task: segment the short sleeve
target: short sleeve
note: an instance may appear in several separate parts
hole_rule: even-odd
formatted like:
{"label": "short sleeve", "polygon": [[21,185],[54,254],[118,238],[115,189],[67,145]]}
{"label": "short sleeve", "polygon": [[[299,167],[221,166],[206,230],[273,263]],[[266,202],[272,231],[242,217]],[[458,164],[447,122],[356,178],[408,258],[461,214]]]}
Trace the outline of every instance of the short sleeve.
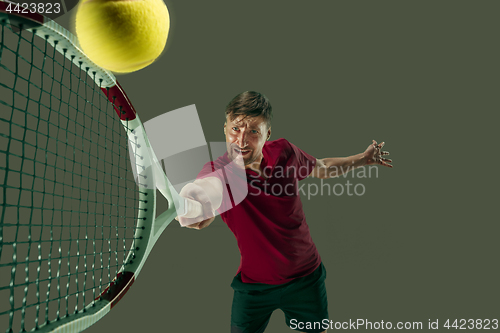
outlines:
{"label": "short sleeve", "polygon": [[246,196],[248,192],[245,170],[234,167],[230,160],[225,156],[220,157],[214,162],[207,162],[199,173],[196,179],[202,179],[210,177],[215,177],[219,179],[223,185],[222,201],[221,205],[217,211],[220,214],[232,208],[243,200]]}
{"label": "short sleeve", "polygon": [[295,169],[297,176],[298,180],[302,180],[309,176],[313,170],[316,164],[316,158],[306,153],[302,150],[293,144],[287,141],[290,151],[289,150],[290,155],[288,161],[287,166]]}
{"label": "short sleeve", "polygon": [[202,168],[202,169],[198,174],[196,178],[197,179],[201,179],[209,177],[216,177],[222,180],[219,175],[219,173],[215,172],[215,167],[214,162],[207,162]]}

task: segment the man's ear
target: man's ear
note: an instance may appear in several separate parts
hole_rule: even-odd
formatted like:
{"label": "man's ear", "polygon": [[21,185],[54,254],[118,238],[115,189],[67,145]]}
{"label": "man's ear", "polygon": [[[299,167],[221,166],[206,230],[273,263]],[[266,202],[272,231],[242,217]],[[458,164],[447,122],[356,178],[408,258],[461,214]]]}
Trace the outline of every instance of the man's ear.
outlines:
{"label": "man's ear", "polygon": [[267,139],[265,140],[269,140],[269,139],[271,135],[271,128],[269,128],[268,131]]}
{"label": "man's ear", "polygon": [[226,135],[226,128],[227,122],[225,122],[224,125],[224,135]]}

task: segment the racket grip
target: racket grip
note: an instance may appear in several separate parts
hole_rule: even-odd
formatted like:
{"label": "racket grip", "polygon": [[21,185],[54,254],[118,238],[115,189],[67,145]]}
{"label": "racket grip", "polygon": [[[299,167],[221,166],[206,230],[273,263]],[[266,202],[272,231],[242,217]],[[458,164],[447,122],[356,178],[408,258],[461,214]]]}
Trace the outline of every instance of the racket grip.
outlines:
{"label": "racket grip", "polygon": [[201,216],[203,216],[203,211],[201,203],[197,201],[189,199],[185,199],[186,214],[182,217],[191,218],[195,218]]}

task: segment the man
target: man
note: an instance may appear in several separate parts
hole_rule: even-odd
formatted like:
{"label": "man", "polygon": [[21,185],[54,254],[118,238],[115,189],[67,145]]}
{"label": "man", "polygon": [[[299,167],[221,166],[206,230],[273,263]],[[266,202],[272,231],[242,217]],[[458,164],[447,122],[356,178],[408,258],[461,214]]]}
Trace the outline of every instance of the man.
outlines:
{"label": "man", "polygon": [[[224,126],[227,148],[227,153],[215,161],[205,165],[195,181],[185,186],[180,193],[181,196],[197,200],[202,204],[204,216],[193,219],[179,217],[180,224],[195,229],[202,229],[213,223],[216,209],[220,212],[223,220],[235,235],[241,255],[240,267],[231,285],[234,291],[231,319],[231,333],[263,333],[273,311],[279,308],[284,312],[288,326],[303,332],[327,332],[323,328],[305,329],[307,323],[318,323],[328,318],[326,290],[324,283],[326,272],[309,231],[298,191],[298,181],[310,176],[325,179],[339,176],[343,173],[368,164],[378,164],[389,167],[391,160],[381,156],[390,154],[381,150],[385,143],[378,144],[374,141],[363,153],[343,158],[333,158],[317,159],[307,154],[285,139],[270,141],[272,108],[267,98],[258,92],[248,91],[236,96],[226,107],[226,122]],[[248,192],[242,202],[235,204],[237,187],[227,185],[227,176],[233,172],[227,166],[231,164],[241,165],[246,175],[245,181],[240,183]]]}

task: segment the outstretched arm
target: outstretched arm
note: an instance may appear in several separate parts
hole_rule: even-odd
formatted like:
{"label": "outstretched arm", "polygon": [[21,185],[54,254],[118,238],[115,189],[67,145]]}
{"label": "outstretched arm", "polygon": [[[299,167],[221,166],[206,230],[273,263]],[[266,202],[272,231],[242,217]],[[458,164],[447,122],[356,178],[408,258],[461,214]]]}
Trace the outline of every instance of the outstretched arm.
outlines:
{"label": "outstretched arm", "polygon": [[338,177],[343,174],[352,170],[366,165],[377,164],[392,168],[391,161],[393,160],[382,157],[390,153],[386,151],[380,151],[385,144],[385,141],[379,144],[373,139],[373,143],[362,153],[347,157],[337,158],[330,158],[318,159],[315,167],[309,176],[324,179]]}

